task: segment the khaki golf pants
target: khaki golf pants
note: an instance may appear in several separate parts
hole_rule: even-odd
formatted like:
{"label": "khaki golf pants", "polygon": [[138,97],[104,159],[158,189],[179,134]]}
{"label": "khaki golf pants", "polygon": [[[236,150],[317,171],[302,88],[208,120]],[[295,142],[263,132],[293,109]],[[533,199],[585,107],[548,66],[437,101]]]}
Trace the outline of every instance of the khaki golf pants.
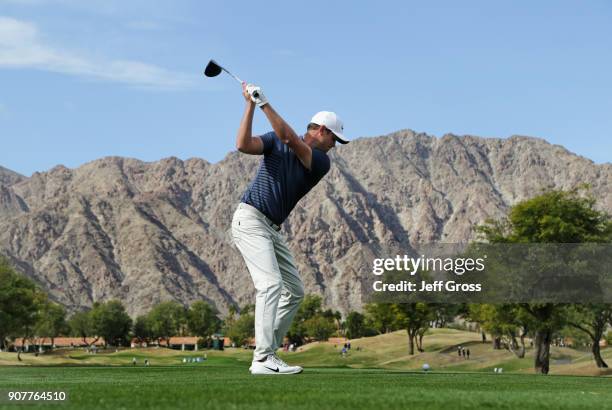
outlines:
{"label": "khaki golf pants", "polygon": [[256,348],[254,354],[254,360],[260,360],[273,353],[280,347],[301,302],[304,296],[303,284],[298,272],[292,255],[286,244],[285,238],[271,226],[271,221],[257,209],[245,203],[240,203],[234,214],[232,222],[232,234],[234,242],[244,258],[256,290],[255,319],[255,334]]}

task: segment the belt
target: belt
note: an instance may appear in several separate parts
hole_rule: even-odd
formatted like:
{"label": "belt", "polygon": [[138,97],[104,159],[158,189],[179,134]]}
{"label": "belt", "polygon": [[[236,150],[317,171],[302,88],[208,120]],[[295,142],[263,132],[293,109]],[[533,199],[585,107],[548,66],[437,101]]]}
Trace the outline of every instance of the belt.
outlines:
{"label": "belt", "polygon": [[281,227],[273,221],[258,209],[251,205],[244,202],[239,203],[239,208],[243,207],[251,210],[261,215],[267,224],[275,230],[280,232],[281,228]]}

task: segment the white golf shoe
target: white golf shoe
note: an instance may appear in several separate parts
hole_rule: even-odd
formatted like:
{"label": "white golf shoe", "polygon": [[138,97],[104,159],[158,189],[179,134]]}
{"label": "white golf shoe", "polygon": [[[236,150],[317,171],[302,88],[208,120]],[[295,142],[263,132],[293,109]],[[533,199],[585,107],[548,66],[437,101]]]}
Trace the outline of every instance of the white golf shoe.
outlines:
{"label": "white golf shoe", "polygon": [[291,366],[274,354],[269,354],[265,361],[253,361],[251,366],[249,369],[252,375],[275,375],[298,374],[303,371],[302,367],[298,366]]}

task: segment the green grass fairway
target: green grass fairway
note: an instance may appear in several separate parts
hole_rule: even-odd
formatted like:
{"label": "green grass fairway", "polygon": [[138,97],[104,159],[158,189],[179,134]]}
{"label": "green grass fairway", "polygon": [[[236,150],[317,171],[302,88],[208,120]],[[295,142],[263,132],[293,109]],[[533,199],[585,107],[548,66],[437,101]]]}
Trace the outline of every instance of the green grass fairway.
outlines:
{"label": "green grass fairway", "polygon": [[[450,373],[435,372],[427,373],[384,370],[338,368],[307,368],[303,374],[295,376],[250,376],[247,363],[228,357],[212,357],[204,363],[168,366],[134,367],[129,366],[69,367],[0,366],[0,390],[62,390],[69,394],[69,402],[45,406],[54,409],[192,409],[200,408],[227,409],[359,409],[363,408],[458,409],[490,408],[495,409],[599,409],[612,408],[612,379],[597,377],[545,376],[518,374]],[[14,409],[20,406],[0,403],[0,409]],[[20,408],[38,408],[28,405]]]}
{"label": "green grass fairway", "polygon": [[[227,349],[223,351],[184,352],[162,348],[110,350],[93,355],[79,349],[61,349],[41,355],[24,354],[20,363],[14,353],[0,352],[0,391],[14,390],[65,391],[69,394],[69,403],[45,406],[54,409],[191,409],[210,408],[227,410],[232,409],[375,409],[504,409],[612,409],[612,378],[610,372],[597,369],[589,352],[555,347],[551,349],[551,372],[556,375],[545,376],[533,374],[533,349],[529,349],[527,357],[520,359],[507,350],[493,350],[490,344],[481,344],[479,334],[449,329],[432,329],[425,338],[425,352],[408,356],[406,331],[353,340],[350,354],[344,358],[340,356],[340,346],[332,343],[314,343],[301,347],[298,352],[280,354],[290,363],[305,366],[305,373],[295,376],[251,376],[248,370],[253,351],[241,349]],[[455,352],[458,344],[470,347],[472,355],[469,361],[459,357]],[[201,357],[205,355],[209,358],[203,363],[181,363],[184,357]],[[612,349],[608,348],[601,352],[609,364],[612,360]],[[419,370],[424,363],[429,363],[434,370],[426,374]],[[0,408],[16,409],[17,405],[0,403]],[[496,367],[504,367],[504,373],[496,374],[491,370]],[[152,367],[142,367],[145,358],[151,361]],[[132,358],[137,358],[138,367],[131,367]],[[583,377],[575,375],[591,375],[599,377]]]}

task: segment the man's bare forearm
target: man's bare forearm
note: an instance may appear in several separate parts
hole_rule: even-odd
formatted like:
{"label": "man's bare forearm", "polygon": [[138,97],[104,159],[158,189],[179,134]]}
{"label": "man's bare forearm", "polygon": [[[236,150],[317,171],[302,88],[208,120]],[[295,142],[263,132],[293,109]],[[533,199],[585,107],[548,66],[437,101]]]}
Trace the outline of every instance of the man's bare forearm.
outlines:
{"label": "man's bare forearm", "polygon": [[276,111],[272,108],[269,103],[262,107],[264,113],[268,119],[273,129],[278,137],[283,143],[287,144],[291,143],[293,139],[300,139],[295,132]]}
{"label": "man's bare forearm", "polygon": [[246,149],[251,145],[252,133],[252,124],[254,115],[255,105],[254,103],[247,101],[245,106],[245,110],[237,133],[236,144],[237,149],[242,152]]}
{"label": "man's bare forearm", "polygon": [[307,169],[311,169],[312,150],[306,143],[302,141],[291,127],[268,103],[262,109],[279,139],[291,149],[302,163]]}

